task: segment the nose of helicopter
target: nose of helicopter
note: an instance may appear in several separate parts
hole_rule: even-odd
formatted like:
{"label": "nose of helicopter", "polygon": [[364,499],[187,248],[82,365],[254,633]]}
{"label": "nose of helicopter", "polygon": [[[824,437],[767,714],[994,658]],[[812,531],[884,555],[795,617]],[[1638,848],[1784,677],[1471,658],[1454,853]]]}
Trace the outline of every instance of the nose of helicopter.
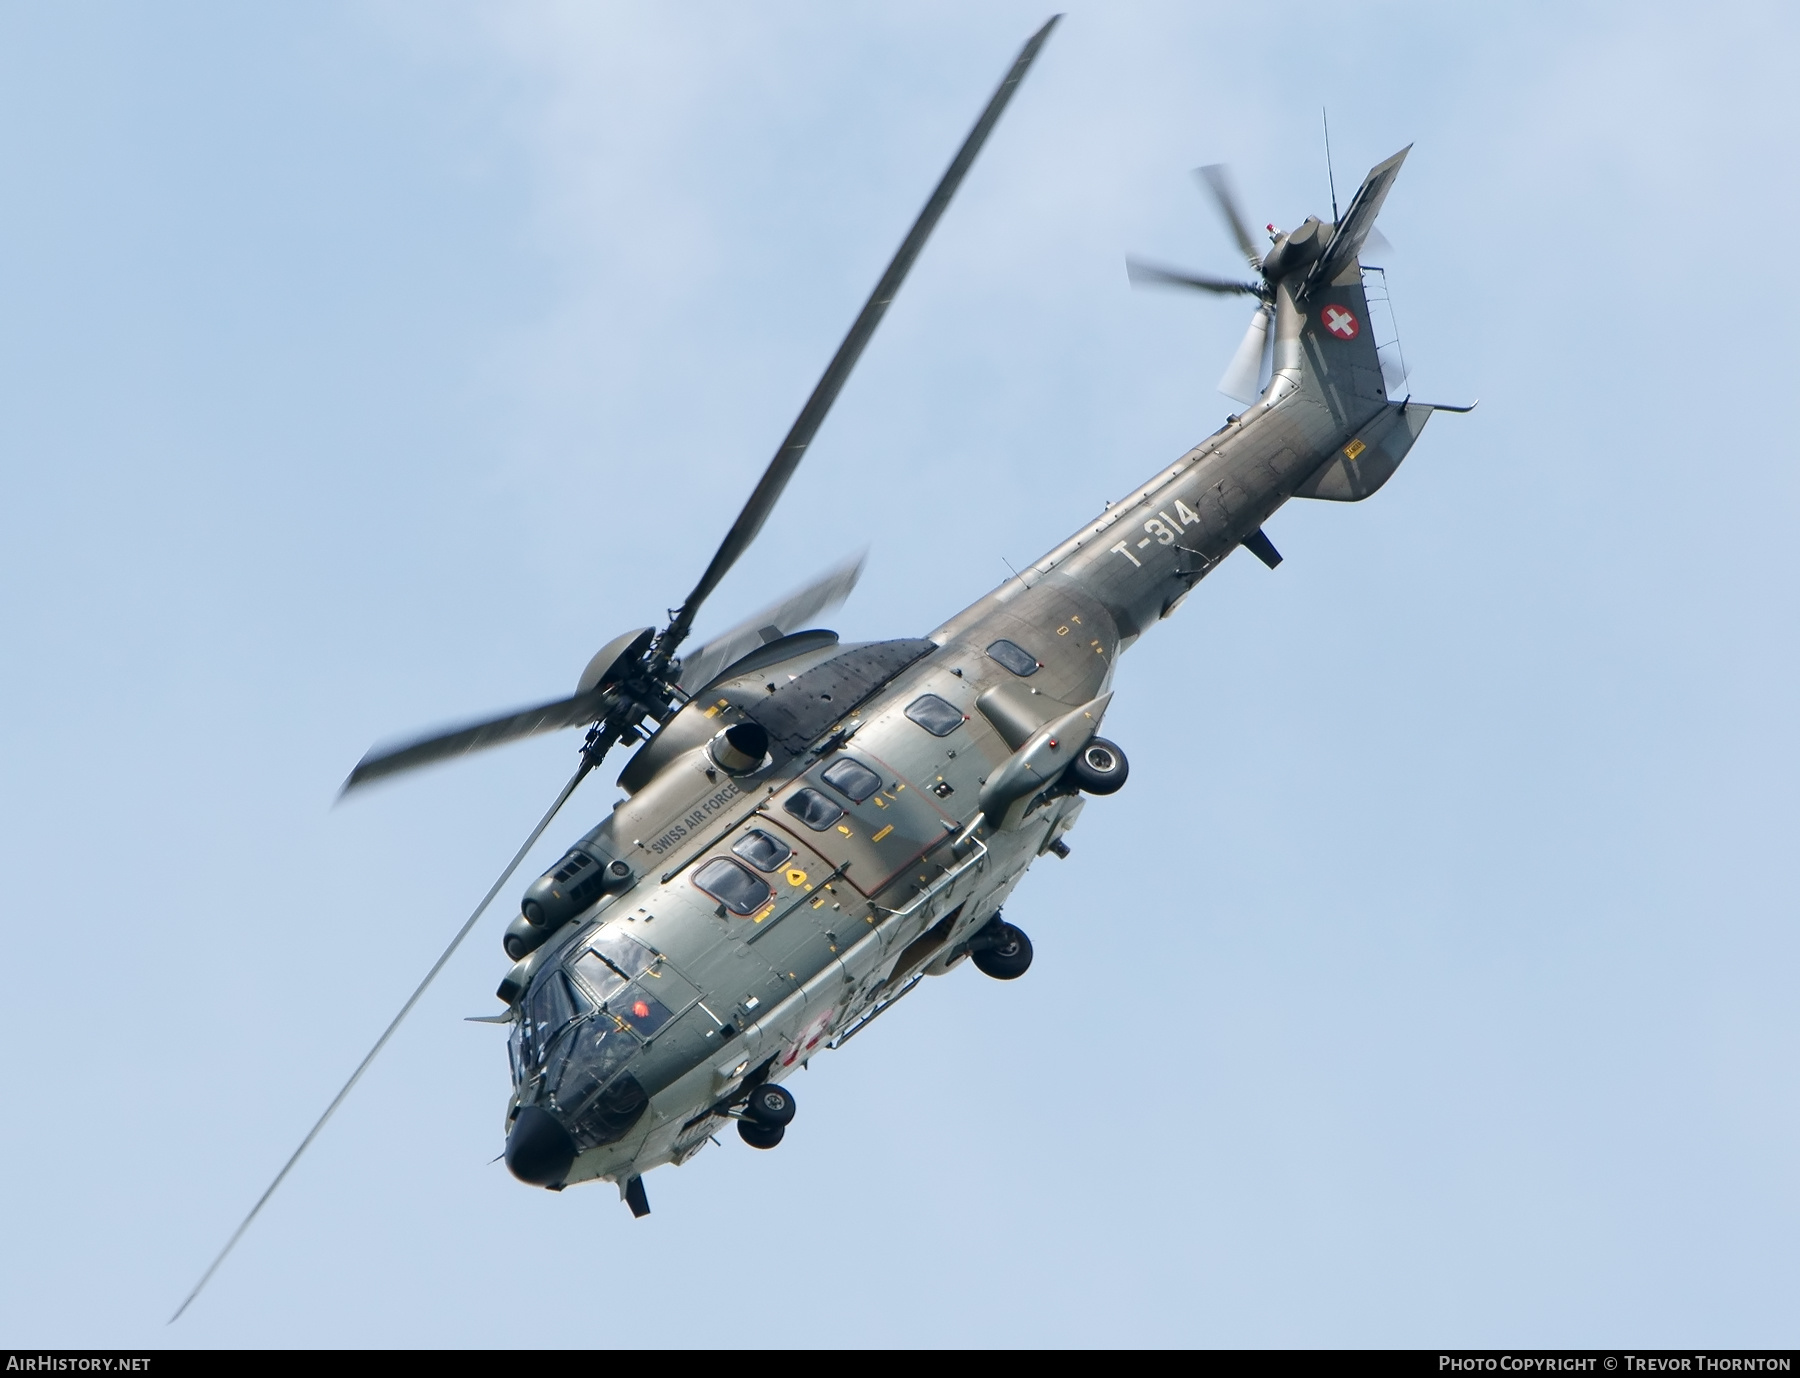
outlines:
{"label": "nose of helicopter", "polygon": [[515,1177],[528,1184],[548,1187],[562,1182],[574,1160],[577,1151],[573,1140],[552,1115],[540,1108],[533,1106],[521,1109],[507,1138],[505,1153],[506,1164]]}

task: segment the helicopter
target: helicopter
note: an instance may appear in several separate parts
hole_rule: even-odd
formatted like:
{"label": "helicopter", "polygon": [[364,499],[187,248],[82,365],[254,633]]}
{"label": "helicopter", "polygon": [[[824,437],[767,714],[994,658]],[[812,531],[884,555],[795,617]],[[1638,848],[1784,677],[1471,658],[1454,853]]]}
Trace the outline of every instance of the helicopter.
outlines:
{"label": "helicopter", "polygon": [[1244,405],[1225,424],[1000,586],[925,636],[852,644],[811,624],[855,587],[860,557],[683,655],[701,606],[756,539],[901,285],[1061,16],[1054,16],[1026,42],[938,183],[702,575],[664,626],[626,629],[594,653],[568,696],[368,752],[345,780],[344,794],[417,768],[550,731],[586,728],[575,770],[508,864],[177,1310],[187,1309],[573,795],[616,746],[631,748],[613,810],[526,888],[501,940],[509,966],[496,991],[502,1010],[477,1020],[507,1026],[512,1086],[503,1122],[505,1164],[520,1182],[555,1191],[585,1182],[613,1182],[634,1218],[650,1214],[646,1173],[690,1161],[729,1127],[753,1149],[776,1149],[796,1118],[797,1100],[782,1079],[822,1051],[841,1049],[926,981],[967,963],[994,980],[1019,979],[1032,965],[1033,944],[1002,907],[1035,860],[1071,855],[1065,839],[1090,799],[1115,795],[1130,775],[1125,750],[1101,735],[1119,657],[1241,546],[1273,570],[1281,560],[1263,525],[1290,498],[1361,502],[1391,479],[1434,412],[1474,409],[1390,398],[1359,259],[1409,149],[1371,168],[1346,209],[1255,242],[1222,167],[1198,172],[1252,276],[1220,277],[1127,260],[1130,282],[1253,299],[1253,317],[1219,389]]}

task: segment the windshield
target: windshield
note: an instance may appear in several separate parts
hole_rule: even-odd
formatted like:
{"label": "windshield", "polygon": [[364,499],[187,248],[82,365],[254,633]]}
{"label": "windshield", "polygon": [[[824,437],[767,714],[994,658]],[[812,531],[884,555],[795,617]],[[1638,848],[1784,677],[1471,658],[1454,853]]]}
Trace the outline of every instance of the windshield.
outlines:
{"label": "windshield", "polygon": [[518,1044],[515,1055],[515,1073],[521,1081],[543,1066],[548,1049],[562,1030],[592,1007],[569,981],[561,969],[554,969],[534,984],[526,997],[516,1029]]}
{"label": "windshield", "polygon": [[590,1100],[636,1052],[638,1044],[611,1019],[601,1016],[585,1023],[557,1054],[553,1072],[549,1079],[551,1102],[571,1122],[577,1119]]}

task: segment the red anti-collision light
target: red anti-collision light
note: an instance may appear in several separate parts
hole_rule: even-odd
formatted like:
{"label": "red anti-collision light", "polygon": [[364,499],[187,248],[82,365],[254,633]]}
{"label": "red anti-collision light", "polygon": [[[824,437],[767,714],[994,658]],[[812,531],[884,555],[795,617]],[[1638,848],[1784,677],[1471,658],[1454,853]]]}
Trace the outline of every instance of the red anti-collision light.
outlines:
{"label": "red anti-collision light", "polygon": [[640,999],[634,1003],[632,1008],[635,1015],[640,1018],[647,1018],[650,1012],[648,1004],[644,1001]]}

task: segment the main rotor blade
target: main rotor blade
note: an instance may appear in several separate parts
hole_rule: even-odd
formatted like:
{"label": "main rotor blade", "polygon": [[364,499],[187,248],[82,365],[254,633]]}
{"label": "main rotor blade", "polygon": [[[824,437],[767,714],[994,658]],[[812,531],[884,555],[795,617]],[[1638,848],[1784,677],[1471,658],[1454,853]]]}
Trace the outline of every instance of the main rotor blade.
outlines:
{"label": "main rotor blade", "polygon": [[1166,268],[1138,259],[1127,257],[1128,279],[1135,285],[1170,286],[1189,288],[1216,294],[1262,296],[1262,289],[1259,284],[1190,273],[1181,270]]}
{"label": "main rotor blade", "polygon": [[1253,270],[1261,269],[1261,258],[1232,186],[1227,167],[1221,163],[1195,168],[1195,175],[1207,189],[1237,246]]}
{"label": "main rotor blade", "polygon": [[179,1318],[200,1293],[279,1186],[336,1111],[501,890],[595,763],[585,755],[581,765],[448,945],[261,1196],[170,1319],[169,1325]]}
{"label": "main rotor blade", "polygon": [[340,791],[340,797],[377,779],[528,736],[598,721],[605,709],[605,692],[597,687],[581,694],[461,727],[438,731],[428,736],[388,748],[372,748],[351,772]]}
{"label": "main rotor blade", "polygon": [[860,553],[827,571],[819,578],[711,640],[692,654],[683,657],[679,686],[690,695],[711,682],[718,672],[759,646],[806,627],[823,612],[844,602],[862,574],[865,555]]}
{"label": "main rotor blade", "polygon": [[1027,41],[949,166],[862,309],[708,567],[659,640],[658,651],[666,657],[686,638],[699,607],[759,533],[913,264],[1060,16],[1054,16]]}

